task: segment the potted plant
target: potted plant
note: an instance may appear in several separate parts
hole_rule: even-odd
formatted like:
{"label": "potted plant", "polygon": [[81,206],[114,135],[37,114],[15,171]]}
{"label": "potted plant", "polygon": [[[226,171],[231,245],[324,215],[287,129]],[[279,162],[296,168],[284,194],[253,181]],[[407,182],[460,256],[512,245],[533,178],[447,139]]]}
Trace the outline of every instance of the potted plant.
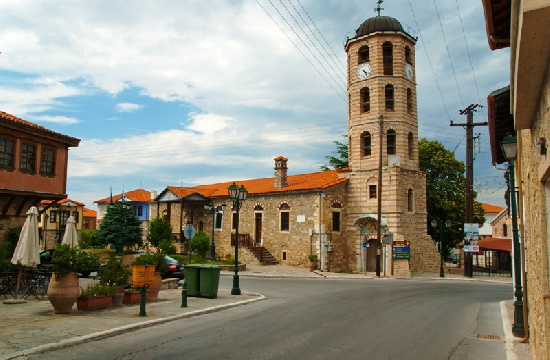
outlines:
{"label": "potted plant", "polygon": [[309,256],[308,254],[309,263],[309,267],[310,271],[313,271],[317,269],[318,263],[318,256],[315,254],[310,254]]}
{"label": "potted plant", "polygon": [[112,299],[112,295],[116,287],[114,286],[103,283],[95,282],[96,283],[91,283],[85,288],[81,290],[80,295],[77,300],[77,309],[81,311],[89,311],[104,308],[111,306]]}
{"label": "potted plant", "polygon": [[122,259],[112,254],[104,265],[102,265],[98,271],[97,278],[101,284],[106,284],[116,288],[113,294],[112,306],[121,306],[125,291],[124,287],[127,285],[131,274],[130,268],[128,264],[123,264]]}
{"label": "potted plant", "polygon": [[77,270],[83,267],[92,264],[99,266],[99,261],[97,257],[88,254],[83,251],[66,244],[58,244],[52,256],[53,272],[48,288],[47,294],[56,314],[66,314],[71,313],[73,306],[79,295],[79,282],[77,274]]}
{"label": "potted plant", "polygon": [[167,271],[168,269],[166,262],[165,255],[161,253],[147,253],[139,256],[133,261],[132,265],[138,265],[155,266],[155,280],[154,284],[150,286],[147,292],[147,301],[154,301],[158,299],[158,294],[161,288],[162,284],[162,278],[161,273]]}
{"label": "potted plant", "polygon": [[141,299],[141,295],[138,287],[132,286],[129,287],[129,288],[125,290],[122,302],[124,304],[130,304],[139,303]]}

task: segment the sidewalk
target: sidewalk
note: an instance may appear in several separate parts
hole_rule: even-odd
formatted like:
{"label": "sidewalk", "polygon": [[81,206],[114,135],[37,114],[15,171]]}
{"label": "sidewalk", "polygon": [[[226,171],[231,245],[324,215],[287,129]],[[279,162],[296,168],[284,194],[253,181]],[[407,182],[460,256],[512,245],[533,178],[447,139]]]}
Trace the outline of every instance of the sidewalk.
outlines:
{"label": "sidewalk", "polygon": [[[105,337],[115,334],[160,323],[243,305],[265,299],[264,295],[244,292],[241,296],[231,296],[229,290],[219,290],[217,299],[187,297],[187,307],[181,308],[181,289],[160,291],[158,301],[146,303],[146,317],[139,316],[139,304],[126,305],[88,312],[77,311],[76,306],[71,314],[61,315],[53,313],[53,308],[47,299],[41,301],[28,298],[26,304],[12,305],[0,303],[0,359],[12,359],[29,354],[67,346]],[[266,266],[248,265],[246,271],[239,272],[240,277],[294,277],[318,279],[350,279],[393,280],[393,278],[376,278],[375,274],[362,274],[340,273],[317,271],[311,272],[307,269],[281,265]],[[507,334],[506,342],[508,353],[517,354],[516,359],[530,359],[529,344],[520,344],[519,340]],[[433,280],[492,281],[512,283],[510,278],[475,278],[471,279],[452,275],[440,279],[437,274],[415,274],[414,278],[420,278],[428,281]],[[505,322],[510,322],[513,317],[512,300],[501,303],[505,330],[512,327]],[[221,276],[233,276],[233,271],[222,271]],[[83,283],[90,279],[81,279]]]}

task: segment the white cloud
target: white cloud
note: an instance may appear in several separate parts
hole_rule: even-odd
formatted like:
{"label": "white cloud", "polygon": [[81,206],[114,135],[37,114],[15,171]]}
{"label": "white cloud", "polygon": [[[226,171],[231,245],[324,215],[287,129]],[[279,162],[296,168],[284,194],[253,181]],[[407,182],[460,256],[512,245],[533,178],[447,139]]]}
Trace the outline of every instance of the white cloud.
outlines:
{"label": "white cloud", "polygon": [[134,112],[139,110],[143,107],[142,106],[138,104],[128,103],[120,103],[116,104],[116,111],[119,112]]}
{"label": "white cloud", "polygon": [[79,119],[62,116],[49,116],[43,115],[41,116],[28,116],[27,119],[32,121],[39,122],[45,122],[63,124],[69,125],[74,124],[80,123]]}

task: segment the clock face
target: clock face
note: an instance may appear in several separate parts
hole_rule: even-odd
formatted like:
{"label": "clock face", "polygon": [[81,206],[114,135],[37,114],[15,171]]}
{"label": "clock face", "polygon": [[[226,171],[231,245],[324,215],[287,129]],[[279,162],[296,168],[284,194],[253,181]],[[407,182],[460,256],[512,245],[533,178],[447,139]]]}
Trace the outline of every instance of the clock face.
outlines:
{"label": "clock face", "polygon": [[371,69],[370,64],[366,63],[361,63],[363,64],[360,64],[357,70],[357,75],[359,79],[363,80],[367,78],[370,74],[371,73]]}
{"label": "clock face", "polygon": [[413,70],[411,65],[410,64],[406,64],[405,67],[405,73],[408,79],[411,80],[412,80],[413,76]]}

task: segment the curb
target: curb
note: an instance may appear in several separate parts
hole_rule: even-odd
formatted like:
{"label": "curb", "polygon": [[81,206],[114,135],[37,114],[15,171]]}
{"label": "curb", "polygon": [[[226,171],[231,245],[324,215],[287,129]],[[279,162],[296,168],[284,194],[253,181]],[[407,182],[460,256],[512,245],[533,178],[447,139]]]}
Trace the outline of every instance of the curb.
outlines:
{"label": "curb", "polygon": [[42,345],[13,353],[1,358],[3,360],[14,359],[21,356],[25,356],[63,348],[84,343],[90,341],[103,339],[111,336],[120,334],[127,331],[140,329],[181,319],[219,311],[231,308],[246,305],[258,301],[266,300],[267,299],[264,295],[256,293],[242,293],[251,296],[259,296],[256,298],[233,303],[215,306],[182,314],[175,315],[163,318],[155,319],[111,329],[87,335],[62,340],[54,343]]}

